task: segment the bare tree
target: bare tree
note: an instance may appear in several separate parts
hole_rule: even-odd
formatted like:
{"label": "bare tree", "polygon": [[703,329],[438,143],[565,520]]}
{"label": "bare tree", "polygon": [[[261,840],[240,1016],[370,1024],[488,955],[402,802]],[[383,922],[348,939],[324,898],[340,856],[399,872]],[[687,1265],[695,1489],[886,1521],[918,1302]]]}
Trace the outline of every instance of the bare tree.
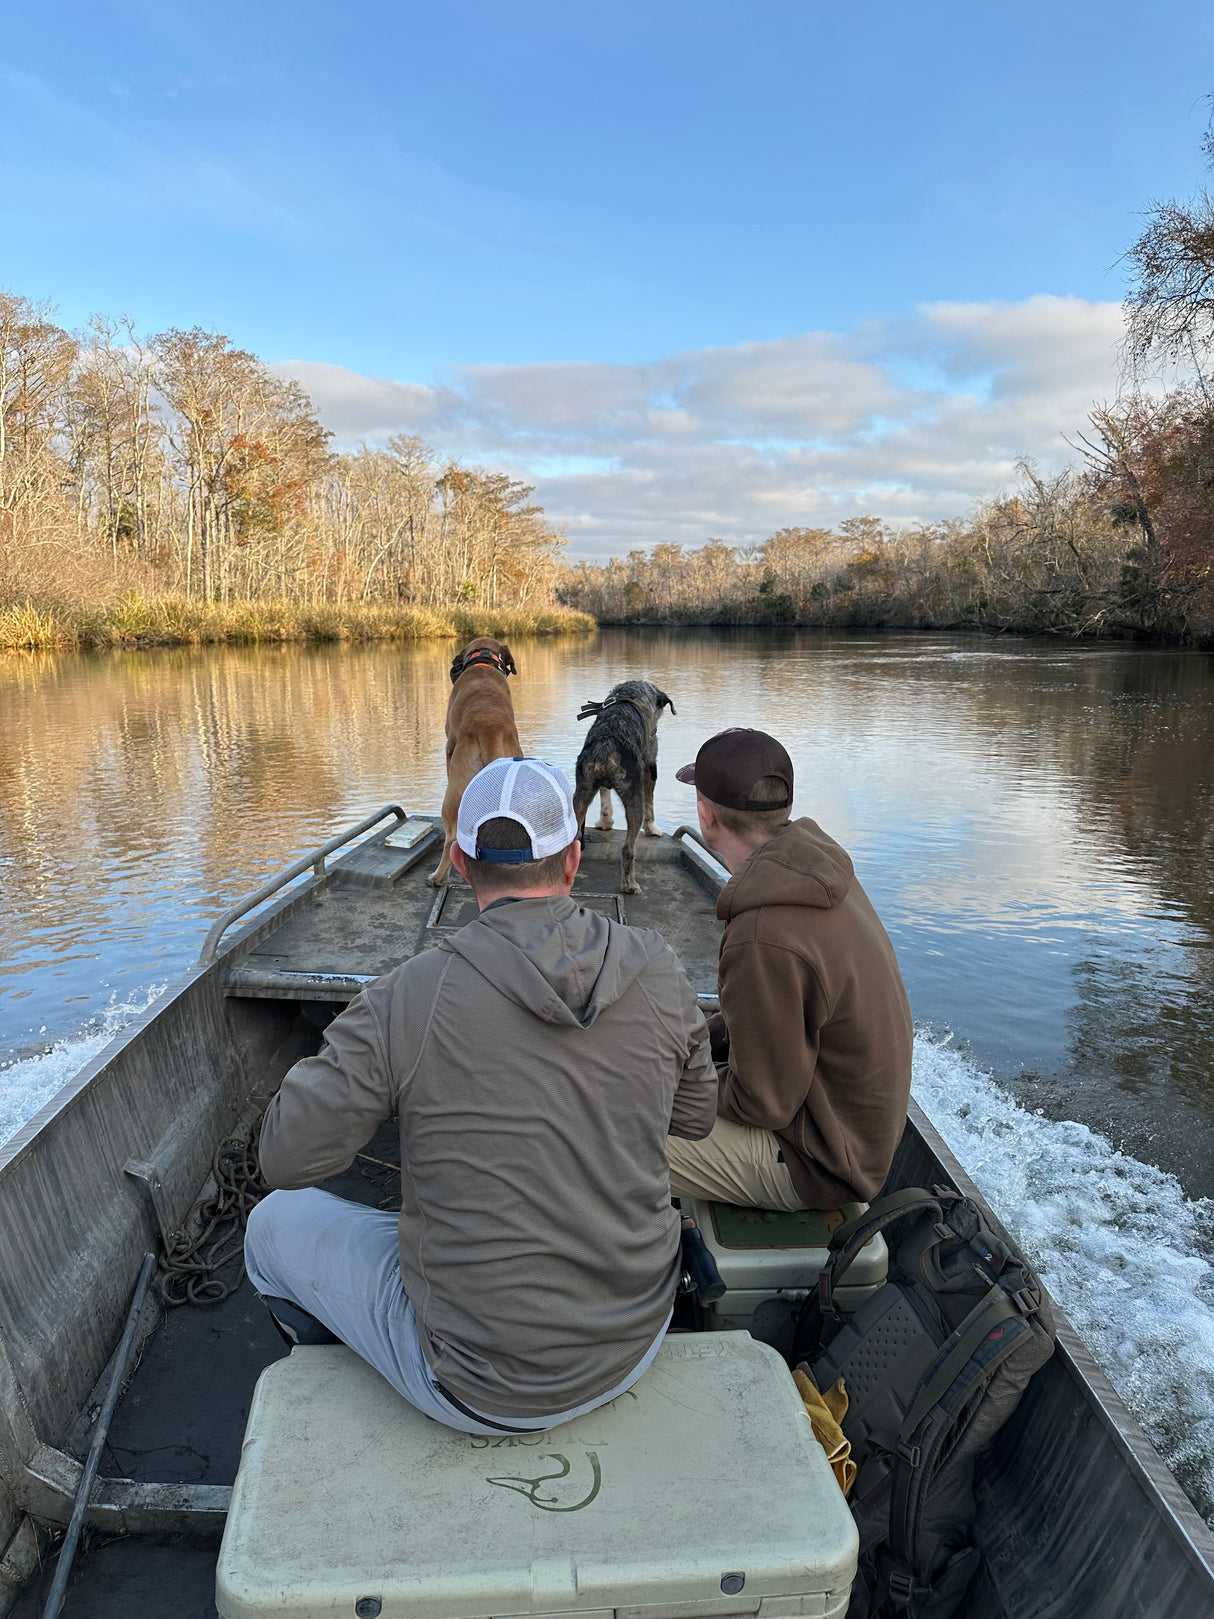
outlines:
{"label": "bare tree", "polygon": [[[1132,361],[1139,366],[1160,358],[1193,367],[1204,386],[1214,343],[1214,198],[1204,186],[1188,202],[1159,201],[1146,213],[1147,225],[1126,254],[1133,271],[1126,302],[1129,315],[1129,350]],[[1208,167],[1214,167],[1214,129],[1209,128],[1202,144]]]}
{"label": "bare tree", "polygon": [[14,539],[19,521],[27,525],[44,525],[62,494],[63,475],[55,447],[62,427],[64,399],[76,352],[75,340],[50,320],[50,306],[0,292],[0,525],[0,539]]}

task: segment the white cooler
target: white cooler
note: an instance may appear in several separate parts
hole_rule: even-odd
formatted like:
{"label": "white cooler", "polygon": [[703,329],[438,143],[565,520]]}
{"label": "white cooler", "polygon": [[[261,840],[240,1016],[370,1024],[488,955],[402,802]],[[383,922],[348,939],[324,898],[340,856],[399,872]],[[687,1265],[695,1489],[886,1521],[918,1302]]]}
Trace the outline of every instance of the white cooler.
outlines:
{"label": "white cooler", "polygon": [[595,1619],[693,1619],[714,1614],[836,1617],[846,1612],[857,1556],[857,1530],[784,1363],[769,1347],[741,1334],[671,1335],[635,1389],[598,1411],[543,1434],[489,1438],[455,1433],[414,1411],[381,1377],[344,1346],[300,1348],[263,1372],[255,1394],[217,1568],[216,1603],[221,1619],[377,1619],[500,1619],[523,1615]]}
{"label": "white cooler", "polygon": [[[833,1211],[771,1212],[696,1199],[684,1201],[716,1262],[728,1291],[707,1313],[713,1330],[749,1330],[755,1308],[764,1301],[781,1295],[800,1300],[816,1283],[828,1256],[830,1235],[842,1224],[868,1207],[857,1202]],[[840,1310],[853,1312],[887,1280],[888,1248],[880,1232],[862,1248],[834,1296]]]}

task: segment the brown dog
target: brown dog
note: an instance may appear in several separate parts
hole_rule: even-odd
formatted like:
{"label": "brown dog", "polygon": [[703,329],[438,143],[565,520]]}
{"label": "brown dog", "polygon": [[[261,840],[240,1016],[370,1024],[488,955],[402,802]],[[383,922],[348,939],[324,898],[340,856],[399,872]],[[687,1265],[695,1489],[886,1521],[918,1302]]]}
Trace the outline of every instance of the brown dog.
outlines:
{"label": "brown dog", "polygon": [[450,851],[455,838],[459,805],[467,785],[475,774],[495,758],[519,756],[522,752],[515,721],[507,677],[518,672],[512,654],[505,644],[488,636],[471,640],[453,660],[450,672],[452,686],[446,717],[447,786],[442,808],[445,842],[440,863],[428,880],[434,886],[441,886],[447,879],[451,867]]}

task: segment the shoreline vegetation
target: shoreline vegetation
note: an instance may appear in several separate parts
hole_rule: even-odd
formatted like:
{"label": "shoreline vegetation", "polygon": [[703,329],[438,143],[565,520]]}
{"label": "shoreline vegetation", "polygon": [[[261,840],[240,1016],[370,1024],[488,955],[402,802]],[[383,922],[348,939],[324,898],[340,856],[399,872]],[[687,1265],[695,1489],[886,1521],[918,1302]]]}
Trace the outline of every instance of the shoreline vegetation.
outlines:
{"label": "shoreline vegetation", "polygon": [[[1135,380],[1160,367],[1185,381],[1165,389],[1136,382],[1069,439],[1077,461],[1055,477],[1022,460],[1015,489],[978,504],[968,517],[902,528],[862,515],[828,528],[784,527],[758,544],[659,545],[602,563],[565,564],[565,536],[530,499],[532,488],[501,473],[439,459],[417,436],[395,435],[382,446],[335,452],[305,391],[217,332],[175,329],[145,338],[130,321],[94,317],[84,333],[58,327],[48,305],[0,291],[0,650],[586,633],[598,624],[923,629],[1103,637],[1214,648],[1214,194],[1201,190],[1191,201],[1156,203],[1130,252],[1126,357]],[[1214,125],[1204,147],[1214,168]]]}
{"label": "shoreline vegetation", "polygon": [[447,637],[465,641],[484,634],[507,640],[538,636],[561,636],[592,633],[597,627],[592,616],[566,608],[439,609],[359,603],[343,605],[240,600],[217,603],[171,595],[151,597],[129,594],[102,606],[62,601],[37,605],[29,600],[0,607],[0,651],[130,650],[163,647],[390,641],[409,642]]}
{"label": "shoreline vegetation", "polygon": [[[1110,467],[1070,469],[1050,480],[1024,462],[1015,492],[978,505],[968,519],[898,529],[871,516],[846,520],[836,528],[785,528],[748,550],[711,540],[698,549],[661,544],[603,564],[582,563],[567,570],[557,589],[558,601],[591,614],[600,625],[764,626],[949,631],[1135,640],[1157,644],[1214,647],[1214,409],[1178,392],[1152,404],[1138,435]],[[1149,466],[1161,438],[1172,461],[1162,477]],[[1137,489],[1142,509],[1126,497],[1127,486]]]}
{"label": "shoreline vegetation", "polygon": [[441,460],[417,437],[397,434],[383,446],[336,452],[304,390],[219,334],[195,328],[143,337],[130,322],[94,318],[83,333],[56,325],[49,306],[0,291],[0,649],[84,648],[585,633],[595,622],[556,599],[566,539],[531,499],[532,488],[499,472]]}

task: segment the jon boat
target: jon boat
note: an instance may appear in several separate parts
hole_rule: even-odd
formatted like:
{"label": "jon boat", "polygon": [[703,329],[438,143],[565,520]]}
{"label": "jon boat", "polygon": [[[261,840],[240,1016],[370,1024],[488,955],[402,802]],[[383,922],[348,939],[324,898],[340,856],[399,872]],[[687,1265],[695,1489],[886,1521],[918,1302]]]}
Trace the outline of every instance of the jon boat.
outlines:
{"label": "jon boat", "polygon": [[[186,1619],[212,1614],[216,1561],[256,1379],[285,1350],[246,1282],[220,1303],[163,1310],[152,1288],[121,1345],[145,1254],[174,1243],[208,1184],[218,1143],[248,1132],[290,1064],[318,1048],[324,1023],[367,982],[472,918],[475,906],[466,886],[433,891],[424,881],[436,858],[436,820],[388,806],[294,864],[215,923],[196,964],[0,1150],[0,1614],[40,1615],[53,1576],[57,1530],[68,1524],[91,1447],[100,1466],[83,1511],[86,1530],[62,1611],[79,1619],[171,1614]],[[976,1619],[1197,1619],[1214,1612],[1214,1539],[1057,1306],[1058,1345],[979,1471],[979,1533],[984,1562],[967,1610]],[[713,1000],[719,931],[713,902],[725,875],[688,827],[637,849],[641,895],[618,894],[618,834],[591,834],[574,896],[607,914],[664,932],[706,1002]],[[926,1117],[913,1101],[887,1187],[942,1184],[979,1196]],[[332,1189],[375,1204],[391,1189],[391,1126]],[[93,1444],[108,1387],[120,1388],[131,1341],[137,1354],[103,1446]],[[712,1606],[738,1614],[759,1609],[745,1593]],[[714,1430],[703,1429],[705,1476],[712,1477]],[[694,1330],[708,1323],[694,1314],[681,1324]],[[722,1485],[721,1525],[732,1509]]]}

